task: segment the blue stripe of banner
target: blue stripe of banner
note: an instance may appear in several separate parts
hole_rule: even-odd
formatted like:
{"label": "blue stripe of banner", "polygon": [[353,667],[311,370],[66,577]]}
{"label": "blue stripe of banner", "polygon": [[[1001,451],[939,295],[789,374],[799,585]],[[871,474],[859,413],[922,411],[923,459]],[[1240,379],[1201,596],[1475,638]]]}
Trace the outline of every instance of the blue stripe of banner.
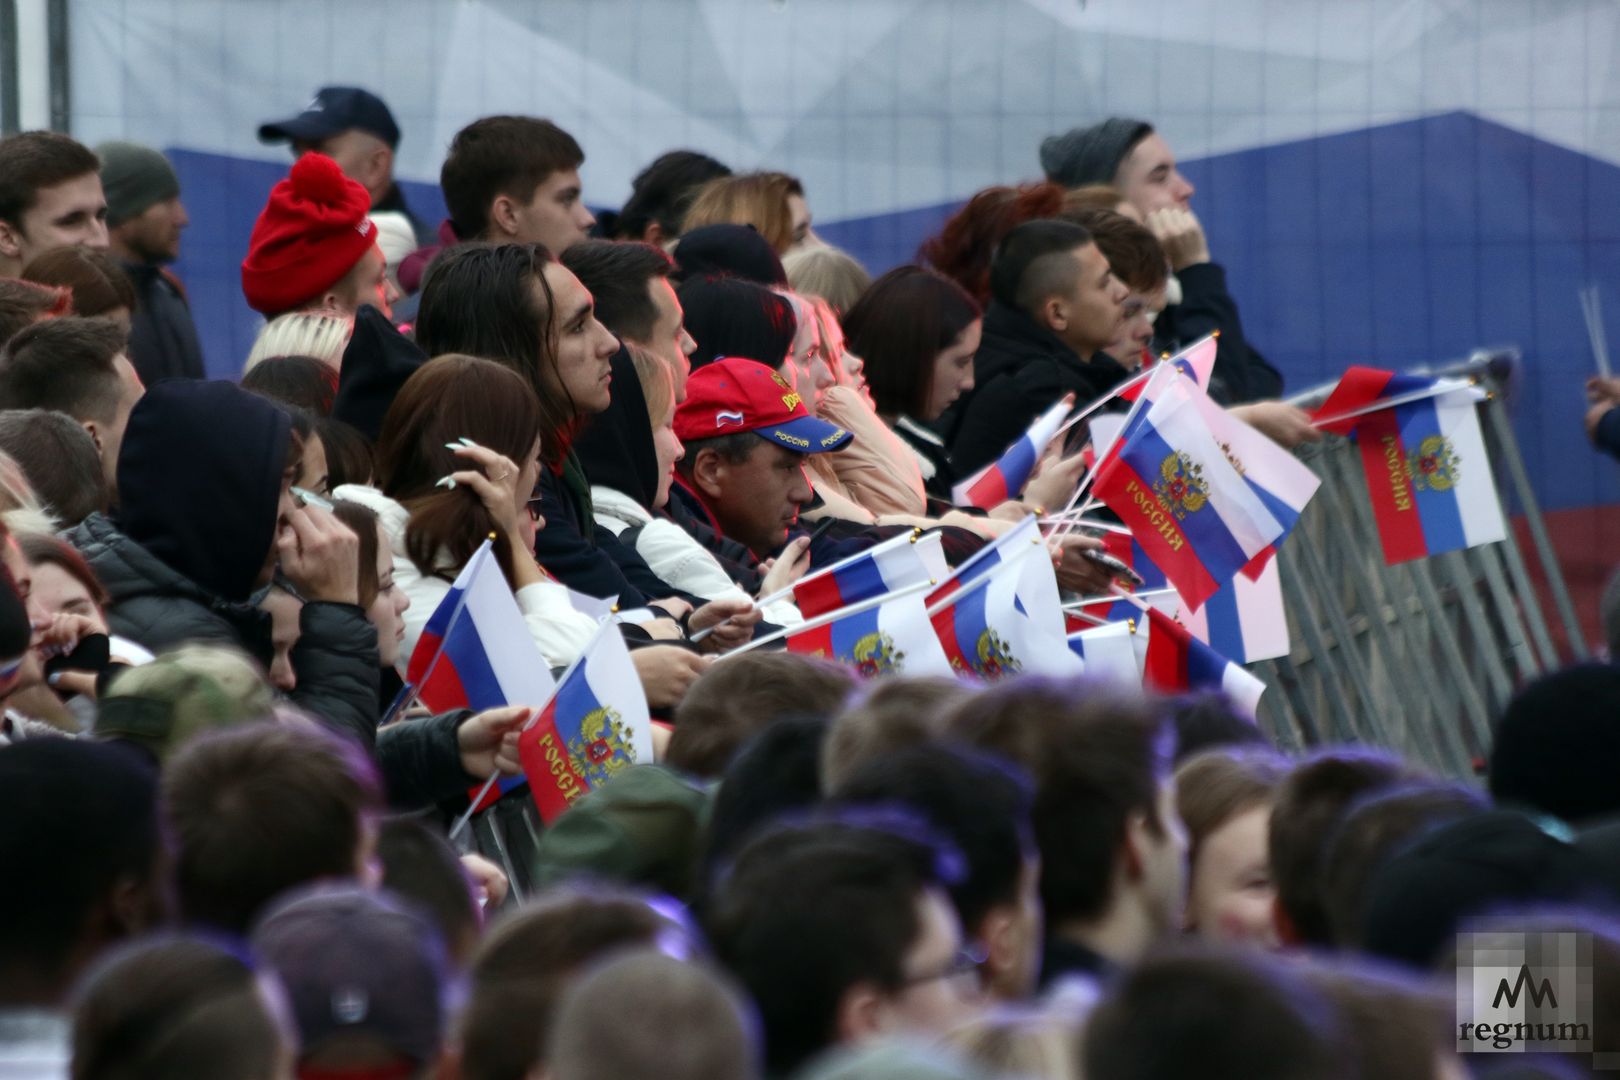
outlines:
{"label": "blue stripe of banner", "polygon": [[884,594],[888,589],[874,558],[866,556],[833,574],[842,602],[847,605]]}
{"label": "blue stripe of banner", "polygon": [[471,614],[465,611],[445,643],[440,663],[450,663],[467,696],[467,706],[476,711],[498,707],[508,704]]}
{"label": "blue stripe of banner", "polygon": [[424,628],[424,634],[430,634],[443,638],[452,617],[462,597],[464,590],[452,586],[430,617]]}
{"label": "blue stripe of banner", "polygon": [[1187,671],[1189,688],[1221,688],[1228,661],[1208,646],[1194,638],[1189,638],[1188,643]]}
{"label": "blue stripe of banner", "polygon": [[1207,623],[1210,647],[1221,655],[1236,659],[1246,658],[1246,653],[1236,597],[1236,581],[1227,584],[1206,600],[1203,610]]}
{"label": "blue stripe of banner", "polygon": [[[1285,534],[1293,528],[1299,517],[1299,513],[1290,505],[1264,487],[1245,477],[1245,481],[1265,507],[1285,530]],[[1281,538],[1273,543],[1280,544]]]}
{"label": "blue stripe of banner", "polygon": [[[1199,511],[1187,515],[1179,524],[1199,560],[1217,583],[1225,584],[1248,563],[1249,559],[1212,504],[1207,502]],[[1132,445],[1126,448],[1123,457],[1139,476],[1151,483],[1159,477],[1163,461],[1174,452],[1151,424],[1144,424]]]}
{"label": "blue stripe of banner", "polygon": [[1455,490],[1436,491],[1429,487],[1419,492],[1416,481],[1416,456],[1424,439],[1441,434],[1434,399],[1427,399],[1396,407],[1403,449],[1415,471],[1411,487],[1414,503],[1418,511],[1429,555],[1466,548],[1467,540]]}
{"label": "blue stripe of banner", "polygon": [[974,555],[970,560],[957,570],[954,580],[957,586],[964,586],[976,580],[989,570],[1002,562],[1000,549],[987,546]]}

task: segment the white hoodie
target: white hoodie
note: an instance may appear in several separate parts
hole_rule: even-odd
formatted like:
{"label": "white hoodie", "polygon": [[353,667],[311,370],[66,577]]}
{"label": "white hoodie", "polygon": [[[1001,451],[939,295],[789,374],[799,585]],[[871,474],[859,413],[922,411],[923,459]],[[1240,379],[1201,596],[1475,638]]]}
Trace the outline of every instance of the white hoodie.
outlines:
{"label": "white hoodie", "polygon": [[[734,582],[711,552],[684,530],[669,520],[654,516],[628,495],[609,487],[593,484],[591,495],[596,522],[617,536],[632,528],[640,528],[635,539],[635,549],[657,577],[677,589],[707,600],[755,600]],[[796,606],[786,601],[778,601],[764,607],[764,620],[779,626],[795,626],[805,621]]]}
{"label": "white hoodie", "polygon": [[[407,555],[405,537],[409,514],[403,506],[370,486],[342,485],[333,492],[332,497],[357,503],[375,511],[390,545],[396,583],[412,601],[405,615],[405,637],[399,655],[399,668],[402,675],[428,620],[452,587],[449,579],[423,573]],[[597,629],[596,619],[573,608],[567,588],[556,581],[545,581],[516,590],[515,597],[534,642],[549,667],[565,667],[580,655]],[[447,557],[439,569],[453,577],[459,569]]]}

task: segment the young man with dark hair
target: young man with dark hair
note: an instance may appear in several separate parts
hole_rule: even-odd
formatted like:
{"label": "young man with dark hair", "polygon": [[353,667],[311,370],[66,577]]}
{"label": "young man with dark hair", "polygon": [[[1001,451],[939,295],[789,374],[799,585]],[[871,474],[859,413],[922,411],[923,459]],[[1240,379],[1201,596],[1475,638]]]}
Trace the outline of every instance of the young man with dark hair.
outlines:
{"label": "young man with dark hair", "polygon": [[1040,161],[1049,179],[1070,189],[1098,183],[1116,186],[1163,245],[1178,283],[1179,300],[1166,308],[1155,323],[1155,350],[1173,351],[1219,329],[1218,353],[1211,382],[1211,395],[1226,405],[1275,398],[1282,392],[1283,378],[1245,339],[1238,308],[1227,289],[1224,268],[1212,261],[1204,229],[1189,207],[1195,188],[1182,174],[1167,141],[1146,121],[1116,116],[1094,125],[1044,139],[1040,147]]}
{"label": "young man with dark hair", "polygon": [[642,347],[668,364],[675,379],[675,403],[683,401],[696,342],[684,327],[684,313],[670,277],[676,265],[662,250],[644,243],[588,240],[574,244],[561,254],[561,261],[594,296],[597,319],[622,341]]}
{"label": "young man with dark hair", "polygon": [[1136,698],[1106,694],[1086,682],[1025,678],[987,688],[963,702],[946,720],[951,736],[1011,760],[1025,770],[1034,781],[1033,830],[1041,861],[1040,892],[1046,920],[1046,940],[1040,972],[1043,986],[1066,974],[1108,975],[1131,965],[1154,944],[1181,929],[1186,875],[1186,834],[1176,809],[1172,767],[1174,732],[1159,706]]}
{"label": "young man with dark hair", "polygon": [[770,556],[785,544],[802,508],[814,494],[804,470],[804,455],[837,451],[850,443],[852,433],[809,414],[802,399],[784,377],[761,362],[730,357],[707,365],[690,377],[687,400],[677,409],[674,428],[687,451],[678,464],[678,481],[707,512],[712,526],[722,535],[745,545],[759,558]]}
{"label": "young man with dark hair", "polygon": [[16,278],[33,257],[56,248],[77,245],[99,248],[108,247],[107,208],[99,174],[100,162],[92,151],[66,135],[47,131],[30,131],[0,139],[0,277]]}
{"label": "young man with dark hair", "polygon": [[32,325],[14,336],[0,351],[0,409],[46,409],[67,414],[81,424],[95,442],[108,490],[115,486],[118,457],[131,412],[144,393],[143,383],[125,352],[125,337],[116,324],[108,320],[63,317]]}
{"label": "young man with dark hair", "polygon": [[951,710],[973,691],[967,684],[953,678],[938,676],[909,676],[905,678],[873,680],[853,703],[834,719],[824,745],[820,769],[823,789],[831,792],[839,787],[845,779],[872,759],[931,742],[945,735],[944,722]]}
{"label": "young man with dark hair", "polygon": [[941,1034],[969,1016],[978,999],[976,962],[962,948],[961,932],[946,891],[953,883],[938,848],[926,840],[888,828],[832,821],[767,828],[746,845],[718,884],[704,920],[718,960],[740,980],[760,1010],[768,1075],[788,1075],[826,1049],[891,1034]]}
{"label": "young man with dark hair", "polygon": [[243,293],[250,307],[269,318],[295,311],[323,311],[349,316],[368,304],[389,317],[400,292],[386,275],[387,261],[378,243],[379,227],[370,217],[370,195],[362,185],[344,175],[331,157],[309,152],[294,162],[288,176],[274,186],[256,222],[241,269]]}
{"label": "young man with dark hair", "polygon": [[[165,919],[167,860],[158,816],[156,775],[125,747],[47,736],[0,747],[0,858],[9,885],[0,891],[0,1076],[67,1075],[68,1027],[64,1008],[71,987],[110,945],[153,928]],[[27,1071],[53,1064],[59,1071]]]}
{"label": "young man with dark hair", "polygon": [[1364,748],[1336,748],[1318,752],[1297,765],[1278,789],[1269,825],[1268,846],[1272,877],[1276,890],[1276,917],[1278,936],[1285,945],[1328,945],[1332,938],[1321,882],[1325,849],[1354,802],[1405,782],[1424,778],[1390,753]]}
{"label": "young man with dark hair", "polygon": [[172,166],[159,151],[130,142],[115,141],[99,144],[96,151],[101,160],[101,182],[107,198],[110,246],[129,278],[135,293],[130,330],[130,355],[145,384],[168,376],[205,377],[203,356],[184,289],[166,266],[179,258],[182,231],[189,225],[189,217],[180,198],[180,183]]}
{"label": "young man with dark hair", "polygon": [[555,254],[586,238],[596,220],[584,203],[578,170],[586,157],[573,137],[548,120],[522,116],[490,116],[475,121],[455,134],[441,170],[440,183],[456,236],[465,241],[479,240],[543,244]]}
{"label": "young man with dark hair", "polygon": [[176,884],[181,918],[186,922],[244,936],[268,902],[295,886],[331,879],[360,881],[374,886],[378,876],[373,861],[378,817],[384,808],[381,784],[373,767],[357,744],[315,727],[257,723],[203,735],[182,747],[166,766],[163,779],[164,818],[176,845]]}
{"label": "young man with dark hair", "polygon": [[1128,290],[1114,274],[1088,231],[1072,222],[1042,219],[1019,225],[1000,243],[989,277],[993,299],[984,316],[982,340],[974,361],[974,386],[956,402],[941,421],[958,473],[967,475],[994,460],[1022,435],[1037,416],[1071,392],[1079,406],[1105,394],[1126,378],[1125,368],[1101,351],[1117,336]]}
{"label": "young man with dark hair", "polygon": [[684,218],[699,189],[708,181],[732,175],[732,170],[715,159],[699,152],[687,150],[673,150],[662,154],[638,174],[632,183],[632,194],[616,218],[615,231],[619,238],[668,247],[680,239],[684,230]]}
{"label": "young man with dark hair", "polygon": [[64,413],[42,409],[10,410],[0,410],[0,450],[13,459],[44,506],[63,529],[77,524],[90,514],[108,509],[108,487],[98,449],[86,428]]}
{"label": "young man with dark hair", "polygon": [[0,348],[22,330],[38,322],[68,314],[72,311],[72,294],[68,289],[41,285],[18,278],[0,277]]}
{"label": "young man with dark hair", "polygon": [[1007,1001],[1024,1000],[1035,990],[1044,928],[1038,889],[1040,863],[1031,828],[1032,791],[1027,779],[1005,762],[950,745],[935,743],[914,746],[875,757],[858,766],[827,795],[838,805],[892,805],[917,814],[954,844],[963,857],[965,873],[949,891],[967,941],[983,957],[980,970],[983,987],[992,997]]}

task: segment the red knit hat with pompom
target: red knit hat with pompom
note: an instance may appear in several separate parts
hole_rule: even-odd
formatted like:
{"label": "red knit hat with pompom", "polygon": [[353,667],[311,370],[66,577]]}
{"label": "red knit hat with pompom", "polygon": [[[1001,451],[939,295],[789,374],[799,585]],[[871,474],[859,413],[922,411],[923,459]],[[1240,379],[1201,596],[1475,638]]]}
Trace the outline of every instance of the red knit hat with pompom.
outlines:
{"label": "red knit hat with pompom", "polygon": [[288,177],[276,184],[252,231],[248,253],[242,264],[242,286],[248,305],[265,315],[276,315],[296,308],[339,282],[375,244],[378,228],[369,218],[370,198],[364,186],[345,176],[330,157],[313,152],[302,155],[293,165]]}

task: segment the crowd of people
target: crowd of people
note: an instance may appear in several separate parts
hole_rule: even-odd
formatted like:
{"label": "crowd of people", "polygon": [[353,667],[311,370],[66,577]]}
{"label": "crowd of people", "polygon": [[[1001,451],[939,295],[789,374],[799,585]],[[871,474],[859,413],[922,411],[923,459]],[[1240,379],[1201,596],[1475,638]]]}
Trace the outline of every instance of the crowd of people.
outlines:
{"label": "crowd of people", "polygon": [[[1482,778],[1439,778],[1387,746],[1282,751],[1221,695],[1131,695],[1085,679],[881,677],[776,648],[731,652],[805,620],[788,588],[807,573],[906,533],[934,532],[950,565],[1071,499],[1088,465],[1085,426],[1049,447],[1023,488],[985,509],[955,495],[1059,400],[1102,401],[1157,358],[1218,330],[1210,396],[1285,448],[1321,438],[1244,328],[1170,145],[1146,122],[1115,117],[1030,148],[1044,178],[975,193],[909,263],[877,276],[818,236],[803,183],[675,149],[652,160],[617,213],[588,210],[580,142],[544,118],[484,116],[454,135],[439,177],[449,218],[436,226],[413,215],[392,175],[401,131],[384,102],[362,88],[325,87],[304,112],[258,131],[296,157],[257,218],[240,271],[244,299],[266,319],[237,380],[209,380],[177,260],[188,221],[176,171],[157,149],[32,131],[0,140],[0,527],[0,1078],[743,1080],[756,1077],[1345,1078],[1584,1075],[1620,1045],[1619,786],[1620,671],[1589,663],[1526,685],[1501,719]],[[536,702],[437,713],[415,706],[403,676],[460,572],[487,541],[542,667],[562,672],[582,656],[610,607],[656,725],[654,758],[624,767],[543,827],[522,784],[453,832],[486,776],[521,776],[519,743]],[[1459,935],[1487,914],[1504,933],[1577,935],[1587,944],[1583,1053],[1492,1058],[1458,1026]],[[1115,571],[1083,528],[1050,538],[1055,580],[1069,596],[1108,594]]]}

